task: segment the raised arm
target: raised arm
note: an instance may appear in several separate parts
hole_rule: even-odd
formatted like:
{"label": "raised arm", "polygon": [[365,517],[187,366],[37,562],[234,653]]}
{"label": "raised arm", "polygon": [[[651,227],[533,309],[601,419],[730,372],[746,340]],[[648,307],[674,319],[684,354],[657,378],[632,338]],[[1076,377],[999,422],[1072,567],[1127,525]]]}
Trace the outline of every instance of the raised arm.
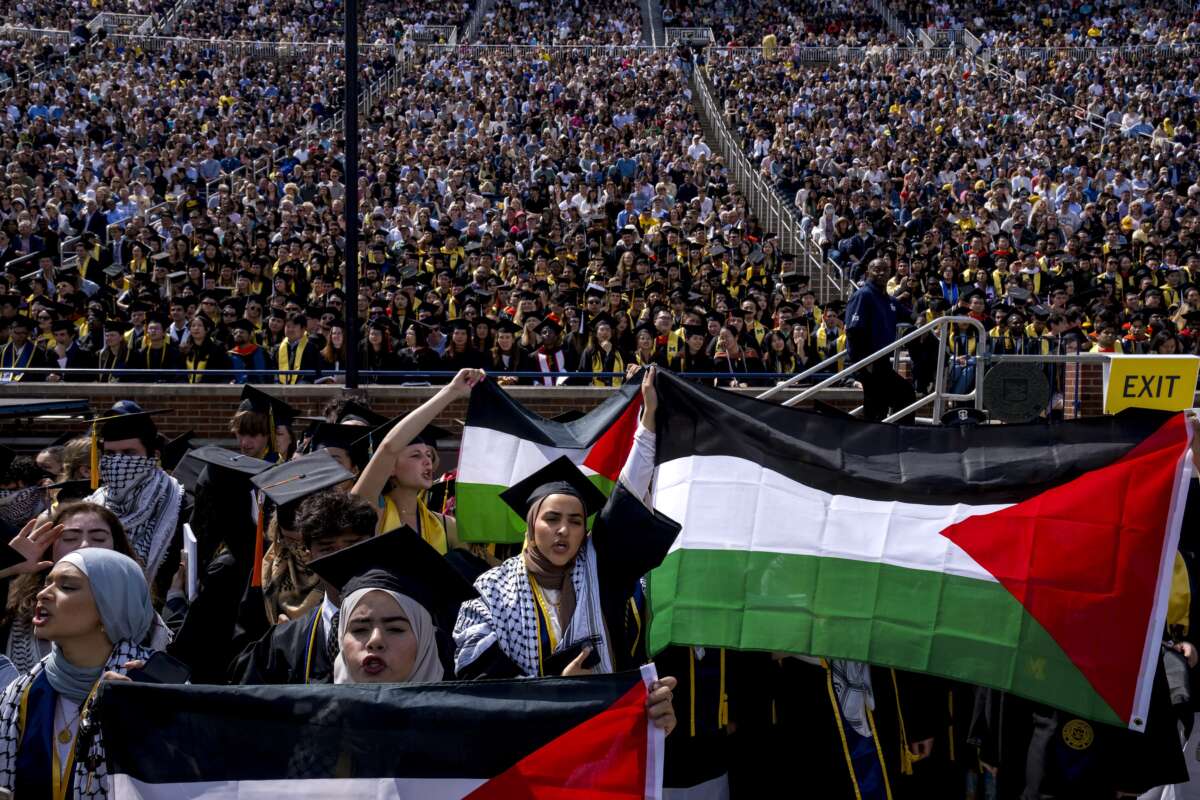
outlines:
{"label": "raised arm", "polygon": [[477,369],[464,369],[459,371],[452,381],[419,407],[402,419],[385,437],[376,450],[367,466],[360,475],[350,493],[366,498],[373,503],[377,502],[394,469],[396,460],[411,441],[447,406],[454,401],[468,396],[475,385],[485,378],[485,372]]}
{"label": "raised arm", "polygon": [[631,493],[649,506],[649,493],[654,474],[656,446],[655,419],[657,408],[657,396],[655,388],[656,366],[650,366],[643,374],[641,389],[643,404],[641,415],[635,433],[633,445],[620,474],[619,479]]}

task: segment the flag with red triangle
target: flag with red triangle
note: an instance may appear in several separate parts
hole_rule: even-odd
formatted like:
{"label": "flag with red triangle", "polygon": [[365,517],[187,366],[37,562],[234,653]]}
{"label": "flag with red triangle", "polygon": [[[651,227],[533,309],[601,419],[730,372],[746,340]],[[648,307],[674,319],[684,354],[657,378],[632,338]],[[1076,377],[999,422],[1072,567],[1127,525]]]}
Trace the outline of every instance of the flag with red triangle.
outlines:
{"label": "flag with red triangle", "polygon": [[95,707],[105,737],[108,795],[116,800],[235,800],[249,796],[450,800],[514,800],[630,800],[661,797],[664,736],[650,723],[646,711],[647,686],[656,678],[652,665],[638,672],[568,678],[405,685],[285,686],[174,686],[105,682]]}
{"label": "flag with red triangle", "polygon": [[957,428],[892,426],[819,415],[685,383],[672,375],[660,375],[655,508],[682,524],[682,533],[661,567],[649,576],[649,645],[653,653],[670,644],[771,651],[852,660],[922,672],[1009,691],[1090,719],[1143,729],[1162,636],[1183,508],[1191,472],[1190,424],[1185,415],[1139,412],[1060,423]]}
{"label": "flag with red triangle", "polygon": [[462,438],[456,487],[456,521],[459,538],[465,542],[522,542],[526,524],[499,498],[502,492],[561,456],[568,456],[603,493],[610,494],[631,449],[641,406],[639,382],[632,380],[588,412],[564,414],[564,419],[546,419],[527,409],[490,379],[473,389]]}

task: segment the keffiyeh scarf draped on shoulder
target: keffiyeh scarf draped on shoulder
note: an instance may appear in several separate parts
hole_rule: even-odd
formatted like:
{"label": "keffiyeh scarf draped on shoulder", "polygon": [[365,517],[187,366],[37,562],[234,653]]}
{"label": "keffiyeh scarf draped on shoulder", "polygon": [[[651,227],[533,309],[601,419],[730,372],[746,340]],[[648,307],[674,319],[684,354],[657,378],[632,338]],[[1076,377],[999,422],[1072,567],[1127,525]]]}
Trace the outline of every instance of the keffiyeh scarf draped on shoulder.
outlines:
{"label": "keffiyeh scarf draped on shoulder", "polygon": [[[459,672],[479,658],[494,644],[499,644],[503,652],[529,677],[539,676],[539,630],[534,597],[525,563],[521,556],[515,556],[480,576],[474,583],[480,597],[463,604],[455,626],[454,637],[456,645],[455,668]],[[596,566],[596,554],[589,535],[576,557],[570,576],[575,591],[576,603],[574,614],[559,640],[556,653],[578,642],[593,636],[601,640],[599,673],[613,672],[612,654],[601,610]]]}
{"label": "keffiyeh scarf draped on shoulder", "polygon": [[[22,735],[20,713],[21,701],[30,685],[43,672],[45,661],[38,663],[32,672],[9,685],[0,698],[0,786],[11,790],[15,787],[17,754]],[[102,800],[109,797],[110,783],[106,769],[102,732],[97,732],[85,754],[77,752],[74,767],[74,788],[73,797],[77,800]],[[146,660],[154,652],[127,641],[121,641],[116,644],[103,669],[124,674],[124,664],[129,660]],[[88,763],[95,763],[96,767],[89,782]]]}
{"label": "keffiyeh scarf draped on shoulder", "polygon": [[[10,660],[18,671],[23,674],[32,671],[44,657],[50,653],[50,642],[37,638],[30,617],[18,616],[12,620],[4,653]],[[143,644],[155,651],[164,651],[173,640],[173,634],[161,617],[156,614],[149,633]]]}
{"label": "keffiyeh scarf draped on shoulder", "polygon": [[180,483],[158,467],[155,458],[105,455],[101,460],[101,476],[104,484],[88,497],[86,501],[104,505],[121,520],[134,553],[144,567],[148,581],[153,582],[175,535],[185,489]]}

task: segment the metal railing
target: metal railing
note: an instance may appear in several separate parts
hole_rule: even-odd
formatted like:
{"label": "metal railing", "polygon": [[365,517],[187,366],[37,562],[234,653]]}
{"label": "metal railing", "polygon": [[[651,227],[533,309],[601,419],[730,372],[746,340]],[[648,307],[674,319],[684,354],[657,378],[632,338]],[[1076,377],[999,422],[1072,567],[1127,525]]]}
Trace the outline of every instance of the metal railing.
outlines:
{"label": "metal railing", "polygon": [[681,42],[692,44],[709,45],[717,41],[711,27],[664,27],[666,46],[673,46]]}
{"label": "metal railing", "polygon": [[698,101],[697,112],[715,137],[717,146],[732,177],[746,198],[748,210],[766,229],[773,232],[779,237],[785,253],[793,254],[801,263],[800,270],[808,275],[814,291],[822,302],[844,296],[849,284],[840,268],[815,256],[814,249],[819,252],[802,229],[801,221],[775,189],[750,163],[741,146],[725,124],[722,110],[715,104],[702,69],[692,69],[692,84]]}
{"label": "metal railing", "polygon": [[109,33],[116,32],[140,31],[146,23],[152,21],[151,15],[105,12],[100,12],[87,23],[87,28],[94,33],[102,29]]}
{"label": "metal railing", "polygon": [[907,27],[901,21],[891,9],[885,0],[870,0],[870,5],[875,12],[883,19],[890,33],[900,40],[905,40],[909,38],[910,33]]}
{"label": "metal railing", "polygon": [[474,42],[477,37],[482,26],[489,14],[491,13],[496,0],[476,0],[476,4],[471,17],[463,29],[460,39],[461,42]]}
{"label": "metal railing", "polygon": [[658,47],[666,43],[661,4],[661,0],[642,0],[640,8],[643,18],[643,44],[653,47]]}
{"label": "metal railing", "polygon": [[[947,356],[948,330],[952,325],[969,325],[975,328],[977,336],[976,353],[986,354],[988,335],[985,326],[978,320],[963,315],[937,318],[896,339],[893,343],[852,364],[787,399],[782,405],[793,406],[812,398],[823,389],[829,388],[863,368],[895,353],[909,343],[929,334],[937,336],[939,343],[934,388],[933,392],[917,399],[910,405],[887,416],[884,422],[896,422],[929,405],[933,406],[932,421],[940,420],[947,402],[971,402],[977,410],[982,411],[985,370],[977,367],[974,371],[974,386],[969,393],[951,393],[946,390],[948,360]],[[839,361],[848,358],[848,351],[842,350],[784,382],[758,395],[758,399],[768,399],[785,390],[793,387],[817,373],[835,368]],[[863,411],[861,406],[850,413],[857,415]]]}
{"label": "metal railing", "polygon": [[416,43],[444,44],[453,46],[458,43],[457,27],[453,25],[431,25],[418,24],[409,27],[405,32],[405,41]]}

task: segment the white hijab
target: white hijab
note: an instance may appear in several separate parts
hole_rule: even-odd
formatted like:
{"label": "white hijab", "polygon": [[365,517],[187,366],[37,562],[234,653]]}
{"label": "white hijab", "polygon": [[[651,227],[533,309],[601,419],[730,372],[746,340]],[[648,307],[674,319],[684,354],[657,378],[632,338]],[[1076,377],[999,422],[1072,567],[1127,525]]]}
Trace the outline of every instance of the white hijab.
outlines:
{"label": "white hijab", "polygon": [[[338,634],[339,645],[345,637],[351,614],[366,595],[372,592],[381,592],[391,597],[400,607],[405,616],[418,643],[418,649],[412,672],[405,682],[410,684],[443,681],[444,672],[437,648],[434,623],[428,611],[409,596],[385,589],[368,587],[354,591],[342,601],[339,615]],[[334,661],[333,673],[335,685],[353,682],[339,647],[339,652]]]}

